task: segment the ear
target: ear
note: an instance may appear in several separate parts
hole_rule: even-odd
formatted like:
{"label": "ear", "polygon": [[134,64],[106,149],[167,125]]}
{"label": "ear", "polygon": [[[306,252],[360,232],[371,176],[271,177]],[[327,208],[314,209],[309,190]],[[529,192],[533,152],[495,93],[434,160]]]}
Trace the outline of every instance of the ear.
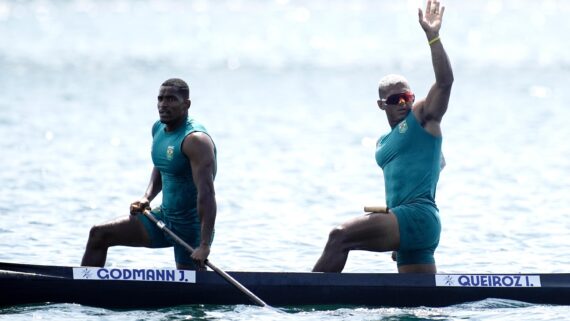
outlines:
{"label": "ear", "polygon": [[188,101],[187,99],[185,103],[187,104],[187,108],[189,109],[191,105],[191,100],[188,99]]}
{"label": "ear", "polygon": [[384,105],[383,105],[381,100],[377,100],[378,107],[382,110],[385,110]]}

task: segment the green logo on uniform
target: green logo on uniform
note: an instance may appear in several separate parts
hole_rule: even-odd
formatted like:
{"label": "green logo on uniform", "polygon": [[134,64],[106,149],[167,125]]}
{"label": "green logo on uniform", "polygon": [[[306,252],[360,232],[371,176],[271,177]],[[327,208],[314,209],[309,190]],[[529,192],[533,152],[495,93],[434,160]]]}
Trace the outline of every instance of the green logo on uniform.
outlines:
{"label": "green logo on uniform", "polygon": [[168,160],[172,160],[174,155],[174,146],[168,146],[166,152],[166,157]]}
{"label": "green logo on uniform", "polygon": [[399,133],[403,133],[402,134],[406,132],[408,128],[406,120],[402,121],[398,126],[399,130]]}

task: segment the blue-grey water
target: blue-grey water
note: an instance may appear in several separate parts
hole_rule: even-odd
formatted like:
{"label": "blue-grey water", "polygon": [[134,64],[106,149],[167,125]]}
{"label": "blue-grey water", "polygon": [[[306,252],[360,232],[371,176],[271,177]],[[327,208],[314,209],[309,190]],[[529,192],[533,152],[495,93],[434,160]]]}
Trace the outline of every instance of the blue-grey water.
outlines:
{"label": "blue-grey water", "polygon": [[[423,1],[338,0],[110,1],[78,0],[0,1],[0,261],[60,265],[79,265],[90,226],[126,214],[129,204],[144,193],[150,174],[150,127],[157,118],[155,99],[161,81],[178,76],[191,83],[192,114],[207,126],[219,149],[217,185],[218,215],[215,240],[210,259],[222,269],[244,271],[309,271],[319,256],[330,228],[361,213],[363,206],[384,204],[383,177],[373,158],[375,140],[389,129],[385,115],[376,106],[377,81],[388,72],[407,75],[417,96],[424,96],[434,80],[427,41],[417,21],[417,8]],[[442,123],[447,167],[442,171],[437,197],[444,229],[436,256],[439,272],[549,273],[570,271],[568,236],[570,228],[570,118],[568,82],[570,78],[570,45],[564,40],[569,29],[570,2],[565,0],[447,0],[441,38],[453,64],[456,79],[448,111]],[[189,306],[147,311],[115,311],[70,304],[24,306],[0,309],[1,320],[346,320],[566,320],[570,308],[489,300],[450,307],[405,309],[332,307],[327,309],[289,308],[284,315],[253,306]],[[112,248],[108,256],[107,266],[173,267],[172,250]],[[351,252],[346,272],[396,272],[388,253]]]}

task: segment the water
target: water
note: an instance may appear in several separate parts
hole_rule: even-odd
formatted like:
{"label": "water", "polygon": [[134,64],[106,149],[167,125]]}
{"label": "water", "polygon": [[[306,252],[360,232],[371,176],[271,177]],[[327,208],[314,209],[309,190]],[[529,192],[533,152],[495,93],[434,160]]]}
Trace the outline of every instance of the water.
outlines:
{"label": "water", "polygon": [[[175,75],[191,83],[192,114],[207,126],[219,147],[219,168],[216,186],[219,208],[216,238],[210,259],[222,269],[245,271],[309,271],[318,257],[331,227],[361,213],[362,206],[383,204],[383,177],[373,158],[375,140],[389,128],[386,119],[375,105],[377,81],[386,73],[406,74],[418,98],[424,96],[433,81],[428,45],[417,21],[416,9],[422,1],[229,1],[35,1],[0,1],[0,151],[0,261],[64,265],[79,265],[90,226],[126,214],[129,203],[143,194],[150,174],[150,128],[156,117],[155,100],[160,82]],[[570,100],[565,83],[570,75],[569,47],[563,39],[570,7],[567,1],[448,0],[441,37],[454,66],[455,80],[449,109],[442,124],[447,168],[442,172],[437,197],[443,223],[442,238],[436,256],[439,272],[506,273],[568,272],[567,233],[570,228],[570,143],[569,109],[562,103]],[[115,311],[68,304],[16,307],[0,310],[0,319],[117,320],[258,320],[289,319],[314,320],[547,320],[567,318],[569,308],[489,300],[452,307],[403,309],[346,307],[290,308],[280,315],[252,306],[190,306],[148,311]],[[109,254],[107,266],[173,267],[172,250],[113,248]],[[388,253],[354,252],[349,256],[346,272],[396,272]]]}

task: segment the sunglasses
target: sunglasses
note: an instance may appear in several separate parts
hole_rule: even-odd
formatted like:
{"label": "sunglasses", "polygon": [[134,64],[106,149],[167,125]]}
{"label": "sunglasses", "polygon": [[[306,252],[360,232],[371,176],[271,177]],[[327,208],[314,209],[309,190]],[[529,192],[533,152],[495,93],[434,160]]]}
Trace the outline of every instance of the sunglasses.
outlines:
{"label": "sunglasses", "polygon": [[390,96],[385,99],[381,99],[382,102],[389,105],[394,105],[399,104],[402,100],[406,103],[408,103],[414,101],[415,97],[415,95],[411,92],[409,91],[407,92],[395,94]]}

